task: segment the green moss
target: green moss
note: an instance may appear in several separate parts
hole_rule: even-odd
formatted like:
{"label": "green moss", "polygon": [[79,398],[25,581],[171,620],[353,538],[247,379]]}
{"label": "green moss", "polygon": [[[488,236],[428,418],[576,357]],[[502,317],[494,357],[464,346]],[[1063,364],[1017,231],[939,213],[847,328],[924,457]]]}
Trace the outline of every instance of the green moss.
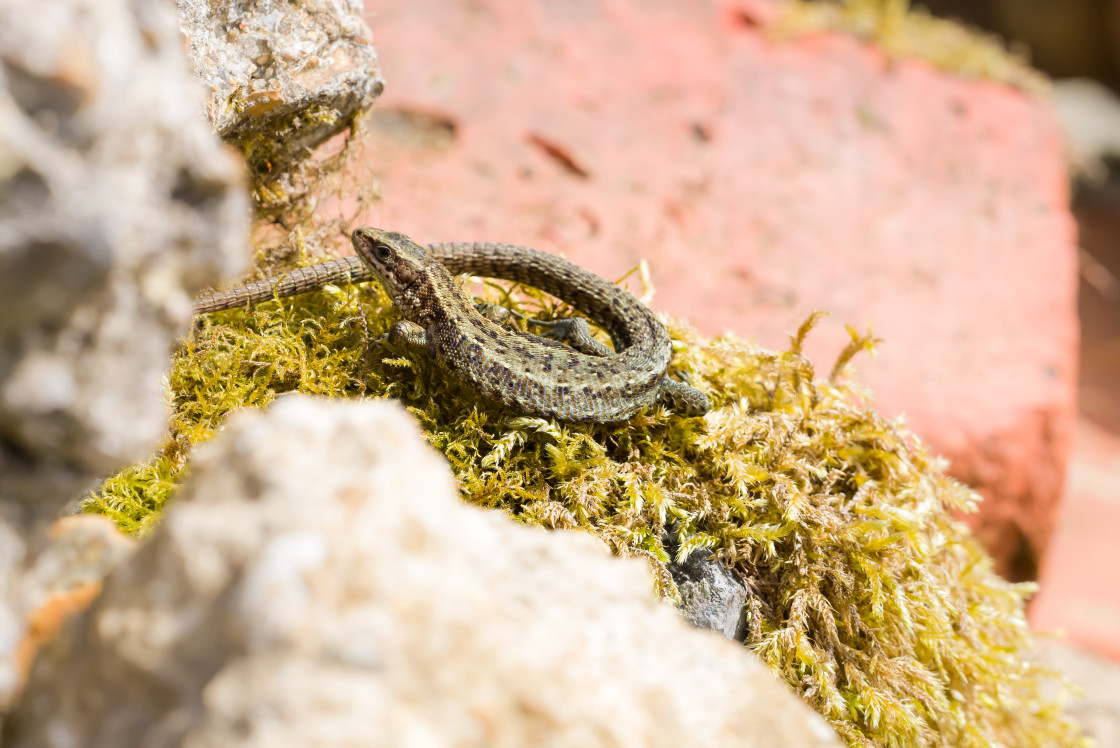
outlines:
{"label": "green moss", "polygon": [[912,8],[907,0],[790,0],[783,7],[783,14],[767,28],[776,38],[793,37],[826,30],[835,30],[875,42],[875,46],[891,57],[921,59],[944,71],[971,78],[983,78],[1010,85],[1033,94],[1046,93],[1049,88],[1046,78],[1031,67],[1022,54],[1010,52],[999,38],[964,26],[956,22],[934,17],[922,8]]}
{"label": "green moss", "polygon": [[[819,380],[800,351],[810,320],[783,354],[757,348],[730,336],[705,341],[687,327],[672,326],[679,347],[674,364],[711,395],[716,407],[706,419],[682,419],[659,408],[617,425],[578,425],[502,412],[444,376],[425,356],[377,341],[396,315],[376,284],[322,292],[204,317],[176,355],[169,383],[174,411],[168,442],[151,463],[120,472],[85,502],[87,511],[106,513],[132,534],[149,533],[188,467],[190,445],[208,439],[232,410],[264,405],[282,393],[295,391],[342,397],[391,397],[403,402],[418,419],[431,443],[449,459],[466,501],[503,510],[518,521],[554,528],[581,528],[597,535],[619,554],[647,558],[663,596],[675,597],[663,536],[671,526],[684,553],[704,545],[752,581],[748,645],[825,717],[851,745],[1052,746],[1077,744],[1078,731],[1063,714],[1060,703],[1039,693],[1048,674],[1027,661],[1031,643],[1022,605],[1034,587],[1005,583],[951,510],[972,508],[976,495],[950,479],[905,429],[859,404],[850,386],[836,379]],[[522,310],[558,311],[533,294],[519,299]],[[842,362],[872,342],[855,334]],[[489,296],[508,303],[511,296],[490,286]]]}

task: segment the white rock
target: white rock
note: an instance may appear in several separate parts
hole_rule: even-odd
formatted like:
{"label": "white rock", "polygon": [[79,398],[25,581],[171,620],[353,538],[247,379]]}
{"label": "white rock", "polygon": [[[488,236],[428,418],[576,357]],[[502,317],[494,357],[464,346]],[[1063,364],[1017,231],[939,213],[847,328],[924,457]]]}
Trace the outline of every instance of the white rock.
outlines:
{"label": "white rock", "polygon": [[301,746],[425,747],[628,746],[838,746],[830,729],[742,647],[683,622],[672,608],[654,600],[647,568],[639,561],[614,559],[587,534],[539,531],[460,503],[448,466],[423,441],[409,418],[395,404],[317,401],[293,395],[263,412],[240,412],[214,442],[199,450],[189,481],[146,546],[108,578],[104,592],[83,619],[41,655],[22,701],[12,712],[6,735],[9,746]]}
{"label": "white rock", "polygon": [[258,146],[248,150],[251,171],[270,183],[290,179],[314,148],[345,129],[355,114],[370,107],[384,87],[369,29],[363,21],[364,8],[361,0],[255,0],[251,4],[238,0],[177,0],[190,63],[207,90],[206,110],[216,132],[236,146],[264,134],[268,141],[267,154]]}
{"label": "white rock", "polygon": [[100,477],[146,457],[166,434],[167,405],[163,382],[172,346],[187,330],[192,295],[242,268],[247,258],[249,207],[241,164],[214,135],[203,115],[202,96],[186,62],[173,8],[161,0],[5,0],[0,3],[0,545],[0,626],[0,705],[9,697],[20,676],[14,658],[30,608],[56,589],[41,583],[50,574],[34,559],[43,536],[30,530],[47,526],[66,502],[77,500]]}
{"label": "white rock", "polygon": [[248,203],[241,166],[210,130],[202,114],[201,93],[185,61],[173,8],[158,0],[7,0],[0,4],[0,501],[18,501],[26,518],[52,517],[62,503],[75,498],[98,477],[144,458],[165,434],[167,405],[162,383],[172,345],[187,329],[191,295],[243,267],[248,255]]}
{"label": "white rock", "polygon": [[1107,177],[1106,159],[1120,158],[1120,100],[1108,87],[1089,79],[1071,79],[1054,82],[1054,102],[1065,134],[1068,153],[1073,170],[1094,179],[1102,180]]}

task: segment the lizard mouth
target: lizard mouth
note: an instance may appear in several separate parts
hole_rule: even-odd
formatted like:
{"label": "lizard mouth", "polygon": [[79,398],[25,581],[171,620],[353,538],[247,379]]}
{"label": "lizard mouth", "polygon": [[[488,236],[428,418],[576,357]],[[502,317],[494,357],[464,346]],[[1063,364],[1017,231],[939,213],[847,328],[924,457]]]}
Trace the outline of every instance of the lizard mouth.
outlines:
{"label": "lizard mouth", "polygon": [[408,291],[419,282],[420,278],[418,273],[411,273],[406,279],[396,285],[398,290],[397,293]]}

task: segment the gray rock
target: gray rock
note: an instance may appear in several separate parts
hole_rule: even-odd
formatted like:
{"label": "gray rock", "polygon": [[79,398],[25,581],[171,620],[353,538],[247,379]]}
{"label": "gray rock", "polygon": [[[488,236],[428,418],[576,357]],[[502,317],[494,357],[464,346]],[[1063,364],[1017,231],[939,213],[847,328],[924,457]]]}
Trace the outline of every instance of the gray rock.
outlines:
{"label": "gray rock", "polygon": [[327,402],[293,395],[262,411],[237,413],[214,441],[199,449],[187,484],[145,547],[107,578],[104,592],[80,621],[44,650],[4,732],[7,746],[190,746],[194,748],[228,746],[542,746],[592,748],[599,746],[840,746],[828,726],[742,647],[687,625],[671,608],[653,600],[648,569],[642,561],[614,559],[600,543],[582,532],[543,532],[461,503],[446,462],[424,443],[412,420],[392,402]]}
{"label": "gray rock", "polygon": [[22,576],[21,572],[27,551],[24,541],[16,527],[0,518],[0,725],[2,725],[2,713],[22,683],[23,675],[16,654],[24,634],[25,624],[24,620],[25,610],[21,604],[23,593]]}
{"label": "gray rock", "polygon": [[245,151],[252,172],[263,179],[281,183],[281,191],[291,190],[293,175],[315,147],[345,129],[355,115],[369,108],[384,87],[360,0],[305,0],[295,3],[284,0],[177,0],[191,64],[208,91],[206,110],[218,135]]}
{"label": "gray rock", "polygon": [[53,637],[68,615],[83,608],[98,593],[103,577],[135,551],[135,541],[123,535],[111,520],[100,515],[85,514],[65,517],[54,523],[46,534],[36,538],[30,550],[14,528],[0,524],[0,598],[10,602],[0,607],[0,651],[17,654],[0,658],[0,710],[8,707],[25,679],[27,666],[40,646]]}
{"label": "gray rock", "polygon": [[20,507],[18,524],[53,515],[64,501],[74,499],[98,477],[147,455],[166,430],[166,406],[162,381],[171,346],[187,329],[192,294],[243,267],[247,254],[248,207],[241,167],[213,135],[200,113],[200,94],[185,62],[172,8],[157,0],[7,0],[0,4],[0,499]]}
{"label": "gray rock", "polygon": [[743,634],[742,625],[743,610],[747,599],[747,591],[745,586],[732,571],[713,558],[710,549],[696,549],[682,563],[671,563],[668,568],[678,589],[681,599],[679,609],[683,617],[694,626],[713,630],[730,639],[741,639]]}
{"label": "gray rock", "polygon": [[105,576],[135,551],[136,540],[120,532],[113,521],[106,517],[94,514],[80,514],[61,518],[55,522],[33,550],[34,561],[24,578],[24,593],[28,598],[28,607],[38,607],[51,596],[65,593],[92,584],[100,583]]}

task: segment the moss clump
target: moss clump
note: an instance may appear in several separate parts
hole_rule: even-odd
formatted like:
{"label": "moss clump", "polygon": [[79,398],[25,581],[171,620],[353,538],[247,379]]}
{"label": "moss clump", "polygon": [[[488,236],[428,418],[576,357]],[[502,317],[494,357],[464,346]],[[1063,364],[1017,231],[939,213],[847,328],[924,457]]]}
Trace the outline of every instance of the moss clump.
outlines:
{"label": "moss clump", "polygon": [[[502,412],[446,377],[424,356],[377,341],[396,316],[381,290],[375,284],[321,292],[203,318],[175,358],[169,384],[174,407],[170,438],[152,462],[115,475],[86,502],[86,510],[108,514],[130,533],[148,533],[187,467],[190,445],[210,437],[230,410],[263,404],[288,391],[350,397],[393,397],[405,403],[458,476],[464,500],[505,511],[520,522],[593,532],[620,554],[648,558],[663,595],[675,596],[664,538],[671,529],[683,555],[704,545],[752,582],[748,645],[784,678],[854,746],[1052,746],[1077,744],[1078,733],[1055,700],[1039,693],[1049,675],[1026,660],[1031,644],[1022,605],[1032,586],[1007,584],[994,574],[990,561],[949,512],[973,506],[975,495],[950,479],[903,428],[854,403],[851,387],[837,380],[818,380],[800,350],[810,320],[783,354],[764,350],[727,335],[707,342],[683,326],[672,329],[680,344],[674,365],[710,394],[716,407],[705,419],[686,419],[657,408],[620,425],[570,424]],[[522,311],[558,312],[543,299],[519,296]],[[870,342],[855,336],[844,360]],[[490,297],[510,302],[505,292]]]}
{"label": "moss clump", "polygon": [[1049,89],[1047,78],[1027,64],[1024,54],[1010,52],[998,38],[952,21],[936,18],[922,8],[911,8],[909,0],[791,0],[783,6],[783,13],[767,28],[776,37],[789,37],[827,30],[835,30],[869,40],[890,57],[922,59],[942,70],[967,77],[988,79],[1007,84],[1033,94],[1045,94]]}

